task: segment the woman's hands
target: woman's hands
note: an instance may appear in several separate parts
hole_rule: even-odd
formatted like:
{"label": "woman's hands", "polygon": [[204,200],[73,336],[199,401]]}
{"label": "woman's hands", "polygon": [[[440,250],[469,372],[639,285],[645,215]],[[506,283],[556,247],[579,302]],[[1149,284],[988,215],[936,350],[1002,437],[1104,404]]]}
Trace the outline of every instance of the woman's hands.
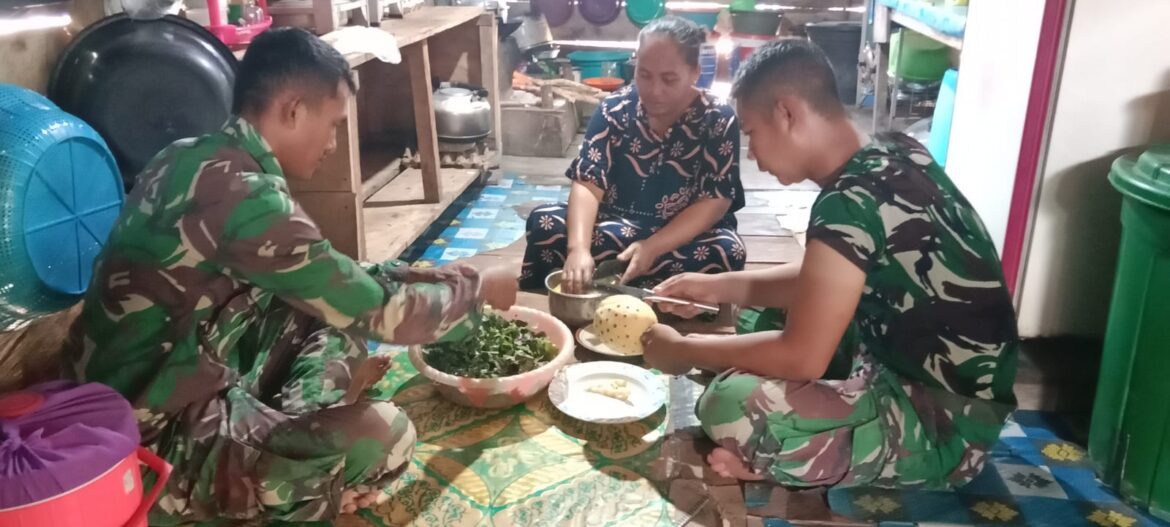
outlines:
{"label": "woman's hands", "polygon": [[568,293],[579,294],[589,289],[589,285],[592,281],[595,268],[593,257],[587,249],[571,249],[565,261],[562,276],[562,289]]}
{"label": "woman's hands", "polygon": [[618,260],[628,264],[624,273],[621,279],[621,283],[627,283],[631,280],[647,274],[650,272],[654,264],[661,256],[663,252],[657,249],[655,245],[649,240],[633,242],[621,253],[617,257]]}

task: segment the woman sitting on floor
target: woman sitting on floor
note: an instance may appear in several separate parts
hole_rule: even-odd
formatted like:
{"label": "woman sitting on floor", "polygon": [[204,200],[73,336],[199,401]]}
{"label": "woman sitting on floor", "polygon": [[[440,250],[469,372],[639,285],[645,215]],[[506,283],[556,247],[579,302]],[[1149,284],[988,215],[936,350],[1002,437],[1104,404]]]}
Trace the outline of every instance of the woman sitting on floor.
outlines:
{"label": "woman sitting on floor", "polygon": [[640,32],[635,84],[604,99],[590,122],[578,157],[566,173],[573,182],[568,205],[554,204],[536,208],[528,219],[527,242],[520,287],[530,290],[543,289],[545,276],[563,266],[567,290],[578,290],[591,280],[596,262],[616,258],[629,263],[622,282],[637,278],[644,284],[653,284],[680,272],[716,273],[743,269],[746,249],[737,233],[734,212],[745,205],[739,174],[740,129],[733,109],[694,86],[699,76],[698,57],[705,35],[696,24],[679,18],[667,17],[653,21]]}

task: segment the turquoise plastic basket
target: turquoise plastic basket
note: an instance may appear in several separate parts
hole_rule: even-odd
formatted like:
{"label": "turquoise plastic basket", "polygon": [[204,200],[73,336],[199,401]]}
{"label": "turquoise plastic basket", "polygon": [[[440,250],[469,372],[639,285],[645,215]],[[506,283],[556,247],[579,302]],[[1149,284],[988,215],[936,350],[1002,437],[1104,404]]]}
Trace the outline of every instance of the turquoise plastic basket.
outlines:
{"label": "turquoise plastic basket", "polygon": [[718,10],[707,9],[705,10],[670,10],[669,14],[682,18],[687,19],[708,30],[713,30],[717,24],[719,12]]}
{"label": "turquoise plastic basket", "polygon": [[99,135],[83,121],[63,111],[43,97],[19,87],[0,84],[0,152],[6,153],[0,157],[0,330],[15,329],[39,317],[72,306],[86,290],[92,276],[93,264],[116,220],[124,200],[122,180],[112,153]]}
{"label": "turquoise plastic basket", "polygon": [[591,78],[606,77],[622,77],[622,64],[628,61],[633,53],[628,51],[575,51],[567,55],[571,64],[580,70],[582,80]]}

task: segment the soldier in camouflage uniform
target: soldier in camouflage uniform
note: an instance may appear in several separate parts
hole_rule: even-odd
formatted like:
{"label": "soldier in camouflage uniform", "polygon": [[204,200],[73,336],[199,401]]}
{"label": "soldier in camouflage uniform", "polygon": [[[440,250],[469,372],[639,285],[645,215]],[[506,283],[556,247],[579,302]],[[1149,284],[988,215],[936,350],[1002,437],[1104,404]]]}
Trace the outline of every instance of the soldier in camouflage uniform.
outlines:
{"label": "soldier in camouflage uniform", "polygon": [[362,393],[385,374],[389,358],[367,358],[367,339],[405,344],[462,338],[478,320],[483,300],[505,309],[515,297],[516,276],[461,267],[424,270],[393,265],[363,266],[334,250],[289,192],[286,178],[311,178],[320,160],[334,148],[334,127],[344,121],[345,102],[353,86],[346,60],[325,43],[302,30],[271,30],[254,41],[241,66],[235,93],[235,117],[221,131],[168,146],[140,175],[100,259],[75,331],[84,335],[84,352],[73,361],[79,379],[109,384],[134,403],[145,443],[174,465],[174,472],[150,518],[152,526],[228,518],[302,521],[327,519],[370,503],[373,494],[404,471],[415,445],[415,432],[407,416],[391,403],[362,400]]}
{"label": "soldier in camouflage uniform", "polygon": [[[804,262],[771,269],[711,276],[681,275],[661,285],[656,292],[708,301],[775,308],[752,314],[739,336],[709,339],[682,336],[666,326],[657,326],[646,334],[646,361],[671,373],[697,367],[722,372],[709,386],[695,409],[706,433],[719,444],[708,460],[716,471],[743,479],[764,479],[790,486],[868,485],[892,487],[943,488],[966,483],[977,475],[1015,402],[1012,390],[1019,347],[1013,310],[994,245],[975,211],[925,149],[902,134],[866,137],[853,129],[837,96],[832,71],[822,51],[806,41],[781,40],[759,48],[741,69],[734,86],[743,128],[758,164],[787,185],[809,179],[823,187],[812,209]],[[841,381],[824,378],[834,357],[851,360],[852,370]]]}

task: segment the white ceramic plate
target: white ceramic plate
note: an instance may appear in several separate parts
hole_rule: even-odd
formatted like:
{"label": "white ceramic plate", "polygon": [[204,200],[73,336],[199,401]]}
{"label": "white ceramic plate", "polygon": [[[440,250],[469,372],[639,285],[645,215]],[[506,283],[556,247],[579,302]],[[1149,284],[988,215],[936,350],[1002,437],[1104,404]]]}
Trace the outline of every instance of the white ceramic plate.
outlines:
{"label": "white ceramic plate", "polygon": [[[666,389],[664,381],[647,370],[630,364],[610,361],[601,361],[568,365],[557,372],[547,389],[551,401],[561,412],[579,420],[593,423],[608,424],[635,422],[649,417],[666,403]],[[589,391],[593,386],[607,386],[616,380],[624,381],[629,389],[628,402]]]}
{"label": "white ceramic plate", "polygon": [[639,353],[633,354],[629,354],[623,353],[605,344],[593,331],[592,325],[577,330],[577,341],[584,347],[589,350],[600,354],[617,357],[637,357],[643,355]]}

